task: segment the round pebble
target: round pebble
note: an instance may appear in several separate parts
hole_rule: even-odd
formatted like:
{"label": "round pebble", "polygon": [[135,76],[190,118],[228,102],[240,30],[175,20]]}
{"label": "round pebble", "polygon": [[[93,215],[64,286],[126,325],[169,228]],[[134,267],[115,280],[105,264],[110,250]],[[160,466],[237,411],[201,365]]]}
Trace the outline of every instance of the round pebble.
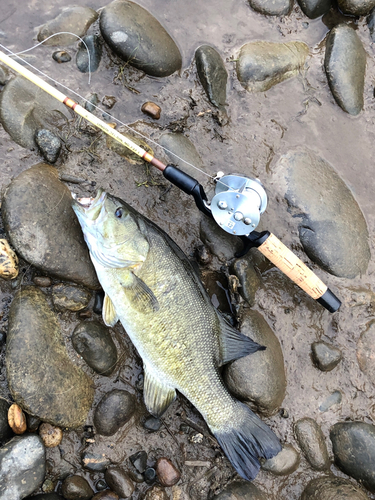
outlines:
{"label": "round pebble", "polygon": [[9,407],[8,414],[8,422],[10,427],[15,434],[21,435],[26,431],[27,427],[26,419],[25,415],[19,405],[14,403]]}
{"label": "round pebble", "polygon": [[51,280],[49,277],[41,276],[35,276],[33,279],[34,284],[38,286],[43,288],[51,286],[52,281]]}
{"label": "round pebble", "polygon": [[64,51],[56,51],[52,54],[52,58],[57,62],[61,64],[61,63],[65,63],[70,61],[71,59],[71,57],[68,52]]}
{"label": "round pebble", "polygon": [[330,462],[324,436],[320,427],[316,422],[316,421],[311,418],[306,417],[297,421],[295,425],[295,435],[303,453],[313,469],[318,470],[324,470],[330,468]]}
{"label": "round pebble", "polygon": [[98,433],[105,436],[110,436],[114,434],[130,419],[134,412],[135,408],[135,398],[127,391],[115,389],[105,395],[99,403],[95,410],[94,417],[94,424]]}
{"label": "round pebble", "polygon": [[35,138],[35,141],[41,153],[45,160],[49,163],[55,163],[59,156],[61,150],[62,144],[59,138],[55,134],[50,131],[45,129],[42,129],[37,131]]}
{"label": "round pebble", "polygon": [[66,500],[90,500],[94,493],[91,487],[85,478],[77,475],[73,475],[65,479],[62,484],[62,494]]}
{"label": "round pebble", "polygon": [[39,434],[43,441],[45,446],[48,448],[56,447],[62,442],[63,434],[61,428],[52,425],[48,423],[43,423],[39,429]]}
{"label": "round pebble", "polygon": [[62,311],[66,310],[75,311],[73,312],[79,311],[87,307],[91,297],[91,293],[86,290],[82,287],[60,283],[52,287],[52,298],[55,308]]}
{"label": "round pebble", "polygon": [[146,482],[146,483],[151,484],[156,480],[156,473],[155,469],[150,467],[151,468],[147,468],[144,473],[144,478]]}
{"label": "round pebble", "polygon": [[148,101],[143,104],[141,108],[141,111],[151,117],[157,120],[160,118],[161,112],[161,108],[156,104],[150,101]]}
{"label": "round pebble", "polygon": [[93,496],[91,500],[118,500],[119,498],[119,496],[114,492],[110,490],[104,490],[106,491],[102,491]]}
{"label": "round pebble", "polygon": [[83,452],[81,456],[82,464],[84,468],[93,471],[105,471],[107,467],[111,464],[111,461],[103,454],[87,452]]}
{"label": "round pebble", "polygon": [[159,430],[162,424],[160,419],[152,416],[150,416],[144,421],[143,426],[146,430],[148,430],[152,432],[155,432]]}
{"label": "round pebble", "polygon": [[181,474],[179,471],[168,458],[162,457],[157,460],[156,467],[156,473],[158,477],[160,484],[167,487],[172,486],[180,480]]}
{"label": "round pebble", "polygon": [[109,487],[115,492],[122,498],[126,498],[130,497],[133,493],[135,488],[128,474],[125,470],[120,467],[115,467],[111,468],[108,468],[105,473],[105,479]]}
{"label": "round pebble", "polygon": [[322,371],[330,371],[338,365],[342,358],[342,354],[340,350],[336,347],[330,344],[323,341],[318,342],[314,342],[311,346],[311,350],[313,362],[316,367]]}
{"label": "round pebble", "polygon": [[262,465],[262,469],[272,473],[278,476],[283,476],[288,475],[294,472],[298,467],[300,463],[300,455],[291,444],[284,444],[281,451],[274,457],[266,461]]}

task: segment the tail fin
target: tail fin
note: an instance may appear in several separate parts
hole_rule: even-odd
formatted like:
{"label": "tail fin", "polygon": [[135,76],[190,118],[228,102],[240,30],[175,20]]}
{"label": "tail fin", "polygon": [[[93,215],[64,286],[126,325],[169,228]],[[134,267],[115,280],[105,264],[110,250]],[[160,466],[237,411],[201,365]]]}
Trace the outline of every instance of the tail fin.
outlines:
{"label": "tail fin", "polygon": [[259,471],[260,467],[259,456],[267,459],[271,458],[281,451],[281,445],[277,437],[269,427],[243,403],[235,400],[235,415],[224,429],[220,430],[215,429],[214,434],[225,453],[235,469],[244,479],[253,480]]}

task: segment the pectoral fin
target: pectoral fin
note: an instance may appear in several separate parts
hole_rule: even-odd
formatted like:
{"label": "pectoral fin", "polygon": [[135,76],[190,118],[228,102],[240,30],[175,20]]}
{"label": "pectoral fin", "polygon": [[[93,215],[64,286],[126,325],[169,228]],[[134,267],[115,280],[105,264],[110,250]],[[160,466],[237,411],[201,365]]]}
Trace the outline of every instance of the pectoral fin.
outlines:
{"label": "pectoral fin", "polygon": [[219,335],[220,351],[220,358],[219,362],[220,366],[260,350],[266,349],[265,347],[255,342],[251,339],[234,328],[221,318],[220,319],[220,331]]}
{"label": "pectoral fin", "polygon": [[144,380],[144,399],[147,410],[156,417],[160,417],[166,410],[176,397],[176,390],[164,384],[156,378],[148,371],[146,366],[144,366],[145,377]]}
{"label": "pectoral fin", "polygon": [[139,311],[146,313],[151,312],[155,312],[159,310],[159,304],[154,294],[150,288],[139,278],[132,272],[128,270],[128,273],[125,279],[121,279],[121,284],[124,288],[125,292],[127,296],[131,302],[133,307]]}
{"label": "pectoral fin", "polygon": [[114,306],[113,303],[107,294],[105,294],[103,305],[102,315],[104,323],[108,326],[113,326],[117,323],[118,319],[118,317]]}

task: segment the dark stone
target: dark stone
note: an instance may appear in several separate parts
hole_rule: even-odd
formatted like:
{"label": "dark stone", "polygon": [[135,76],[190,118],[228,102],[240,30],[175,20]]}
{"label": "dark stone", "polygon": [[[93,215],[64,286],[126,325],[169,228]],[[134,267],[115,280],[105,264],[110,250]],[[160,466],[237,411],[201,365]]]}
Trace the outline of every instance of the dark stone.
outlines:
{"label": "dark stone", "polygon": [[56,309],[61,311],[68,310],[76,312],[86,308],[91,298],[91,293],[86,290],[82,287],[61,283],[53,286],[52,289],[52,297],[53,303]]}
{"label": "dark stone", "polygon": [[67,500],[60,495],[56,493],[51,493],[43,494],[45,493],[41,494],[40,494],[33,496],[28,497],[23,500]]}
{"label": "dark stone", "polygon": [[153,468],[150,467],[145,470],[144,475],[145,482],[148,484],[151,484],[155,482],[156,480],[156,472],[154,468]]}
{"label": "dark stone", "polygon": [[119,467],[115,467],[111,468],[108,468],[105,473],[105,479],[109,487],[122,498],[126,498],[131,497],[134,491],[134,485],[126,471]]}
{"label": "dark stone", "polygon": [[[76,57],[76,63],[79,70],[83,73],[91,72],[95,72],[98,68],[101,60],[102,52],[102,47],[100,39],[97,35],[88,35],[82,38],[83,42],[80,42],[79,48]],[[88,50],[90,55],[90,60],[89,62]]]}
{"label": "dark stone", "polygon": [[100,491],[105,490],[107,487],[107,485],[104,479],[100,479],[96,482],[95,487],[98,491]]}
{"label": "dark stone", "polygon": [[232,266],[233,273],[237,276],[241,285],[238,290],[240,294],[247,302],[252,307],[255,303],[255,296],[257,291],[261,284],[261,280],[255,268],[249,259],[245,257],[246,258],[236,259]]}
{"label": "dark stone", "polygon": [[333,28],[329,34],[326,42],[325,65],[325,69],[329,85],[333,95],[337,103],[343,110],[352,115],[357,115],[361,112],[364,103],[364,99],[363,95],[366,66],[366,53],[361,41],[355,30],[346,24],[342,24]]}
{"label": "dark stone", "polygon": [[45,129],[40,129],[36,134],[35,140],[38,147],[45,160],[50,163],[55,163],[57,160],[60,153],[62,144],[59,138],[54,134],[50,131]]}
{"label": "dark stone", "polygon": [[16,436],[0,449],[0,498],[6,500],[18,500],[29,495],[38,489],[44,480],[46,464],[45,457],[45,448],[39,436],[26,434],[21,436]]}
{"label": "dark stone", "polygon": [[371,492],[375,492],[375,469],[373,465],[375,462],[375,426],[361,422],[339,422],[332,427],[330,433],[330,438],[332,442],[335,463],[343,472],[359,481]]}
{"label": "dark stone", "polygon": [[105,455],[101,454],[94,453],[88,452],[82,452],[81,459],[83,467],[91,471],[106,471],[107,467],[111,465],[111,461]]}
{"label": "dark stone", "polygon": [[272,473],[273,474],[279,476],[283,476],[288,475],[294,472],[298,467],[300,463],[300,455],[291,444],[284,444],[282,447],[282,451],[278,453],[275,457],[265,461],[262,465],[262,469]]}
{"label": "dark stone", "polygon": [[68,500],[89,500],[93,497],[94,492],[89,484],[86,479],[81,476],[73,475],[65,479],[62,484],[62,493],[64,497]]}
{"label": "dark stone", "polygon": [[226,105],[226,90],[228,74],[223,61],[219,53],[212,47],[208,45],[202,45],[195,51],[195,58],[199,79],[211,103],[226,115],[225,103]]}
{"label": "dark stone", "polygon": [[303,453],[313,469],[318,470],[325,470],[330,468],[330,462],[324,436],[319,425],[311,418],[306,417],[297,421],[294,427],[296,438]]}
{"label": "dark stone", "polygon": [[136,3],[126,0],[116,0],[105,7],[102,11],[100,17],[100,29],[104,39],[110,47],[120,58],[151,76],[162,77],[170,75],[181,68],[182,62],[181,55],[174,41],[157,20],[146,10]]}
{"label": "dark stone", "polygon": [[95,110],[99,102],[99,99],[96,93],[92,93],[85,102],[84,106],[89,112],[93,113]]}
{"label": "dark stone", "polygon": [[98,373],[105,376],[109,376],[113,371],[117,362],[117,349],[111,337],[109,330],[99,322],[95,321],[87,322],[88,321],[79,323],[75,329],[72,336],[72,343],[74,348],[83,358],[90,367]]}
{"label": "dark stone", "polygon": [[69,62],[71,59],[71,57],[69,53],[65,51],[55,51],[52,55],[52,57],[55,61],[59,63],[59,64]]}
{"label": "dark stone", "polygon": [[42,271],[68,281],[72,281],[90,288],[99,288],[99,284],[77,219],[71,207],[72,200],[70,190],[58,179],[58,172],[54,167],[44,164],[38,164],[21,173],[8,187],[3,199],[2,212],[5,228],[9,235],[12,245],[21,257]]}
{"label": "dark stone", "polygon": [[152,432],[155,432],[159,430],[161,426],[162,423],[160,419],[152,416],[150,416],[144,421],[143,426],[146,430],[148,430]]}
{"label": "dark stone", "polygon": [[37,146],[35,136],[38,130],[43,129],[56,130],[67,122],[71,117],[70,113],[67,107],[48,94],[37,86],[20,76],[16,76],[9,81],[3,89],[0,98],[0,121],[6,131],[16,143],[26,148],[33,148]]}
{"label": "dark stone", "polygon": [[277,16],[287,15],[291,10],[293,6],[293,0],[267,0],[263,1],[259,0],[249,0],[249,4],[255,11],[259,12],[264,15],[268,15]]}
{"label": "dark stone", "polygon": [[94,300],[93,311],[97,314],[101,316],[103,307],[104,299],[105,294],[103,290],[102,290],[95,293]]}
{"label": "dark stone", "polygon": [[257,487],[253,484],[249,482],[235,481],[225,488],[219,495],[215,496],[215,500],[269,500],[268,495],[262,491]]}
{"label": "dark stone", "polygon": [[240,399],[250,402],[264,415],[274,414],[280,406],[285,396],[286,386],[286,379],[283,355],[279,341],[264,318],[259,312],[249,310],[244,317],[240,328],[241,332],[266,348],[250,356],[246,356],[237,360],[225,367],[224,379],[229,390]]}
{"label": "dark stone", "polygon": [[147,453],[142,450],[138,452],[129,457],[131,462],[138,472],[142,473],[146,470],[147,464]]}
{"label": "dark stone", "polygon": [[[281,157],[275,169],[275,181],[281,188],[290,208],[301,220],[299,227],[299,236],[304,249],[309,258],[328,272],[339,277],[353,278],[359,274],[365,273],[370,259],[370,251],[368,241],[368,231],[365,219],[358,205],[351,192],[329,163],[308,150],[306,151],[291,151]],[[355,240],[355,250],[352,244]]]}
{"label": "dark stone", "polygon": [[332,5],[332,0],[297,0],[300,6],[305,15],[311,19],[317,18],[325,14],[331,9]]}
{"label": "dark stone", "polygon": [[344,14],[356,16],[361,16],[368,15],[375,6],[375,0],[338,0],[338,5],[340,9]]}
{"label": "dark stone", "polygon": [[104,490],[106,491],[102,491],[93,496],[91,500],[119,500],[119,496],[114,492],[109,490]]}
{"label": "dark stone", "polygon": [[[77,35],[80,37],[84,36],[89,27],[98,17],[96,11],[88,7],[75,6],[63,10],[57,17],[46,24],[40,29],[37,37],[39,42],[46,40],[44,45],[59,46],[70,45],[75,43],[78,41]],[[59,32],[69,32],[75,34],[76,36],[65,33],[57,35],[47,40],[48,37]]]}
{"label": "dark stone", "polygon": [[14,399],[26,412],[39,417],[43,420],[60,427],[68,427],[75,428],[84,423],[93,400],[94,392],[91,379],[71,361],[67,352],[56,316],[49,307],[44,294],[37,287],[23,287],[17,292],[12,303],[9,314],[9,327],[6,357],[7,374],[9,387]]}
{"label": "dark stone", "polygon": [[353,483],[346,479],[339,477],[330,476],[328,477],[321,477],[313,479],[308,483],[303,492],[300,500],[368,500],[368,496],[353,484]]}
{"label": "dark stone", "polygon": [[315,342],[311,345],[312,360],[315,366],[322,371],[330,371],[338,365],[342,358],[342,354],[340,350],[336,347],[323,341]]}
{"label": "dark stone", "polygon": [[309,48],[305,43],[296,41],[292,42],[280,43],[258,41],[248,43],[242,46],[238,57],[236,69],[238,79],[243,87],[247,90],[261,92],[270,89],[272,86],[298,74],[304,66],[307,57],[309,53]]}
{"label": "dark stone", "polygon": [[8,423],[8,410],[10,406],[10,404],[5,400],[1,398],[0,399],[0,444],[2,444],[8,441],[13,435],[13,433]]}
{"label": "dark stone", "polygon": [[5,85],[9,79],[9,71],[7,67],[2,65],[0,65],[0,85]]}
{"label": "dark stone", "polygon": [[26,413],[27,429],[30,432],[35,432],[38,430],[40,423],[41,425],[41,420],[37,417],[27,414]]}
{"label": "dark stone", "polygon": [[105,436],[110,436],[116,433],[125,423],[129,421],[135,410],[135,398],[127,391],[115,389],[105,395],[101,400],[95,410],[94,417],[94,424],[98,433]]}

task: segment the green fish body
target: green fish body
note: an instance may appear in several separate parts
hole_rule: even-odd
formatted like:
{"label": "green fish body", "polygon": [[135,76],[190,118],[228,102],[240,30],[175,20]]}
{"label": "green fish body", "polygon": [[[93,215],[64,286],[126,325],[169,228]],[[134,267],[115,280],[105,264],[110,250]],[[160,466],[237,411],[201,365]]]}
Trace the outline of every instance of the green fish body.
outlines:
{"label": "green fish body", "polygon": [[103,309],[103,320],[109,326],[113,326],[119,319],[142,358],[145,372],[144,397],[147,410],[155,416],[160,416],[175,398],[178,389],[200,412],[235,468],[242,477],[252,480],[260,469],[259,457],[270,458],[282,449],[275,435],[247,406],[233,398],[224,386],[219,373],[219,367],[228,362],[261,349],[259,345],[230,326],[214,308],[198,277],[186,257],[176,244],[158,227],[135,211],[124,202],[103,192],[99,192],[96,198],[86,207],[75,201],[73,206],[81,225],[100,282],[105,293]]}

